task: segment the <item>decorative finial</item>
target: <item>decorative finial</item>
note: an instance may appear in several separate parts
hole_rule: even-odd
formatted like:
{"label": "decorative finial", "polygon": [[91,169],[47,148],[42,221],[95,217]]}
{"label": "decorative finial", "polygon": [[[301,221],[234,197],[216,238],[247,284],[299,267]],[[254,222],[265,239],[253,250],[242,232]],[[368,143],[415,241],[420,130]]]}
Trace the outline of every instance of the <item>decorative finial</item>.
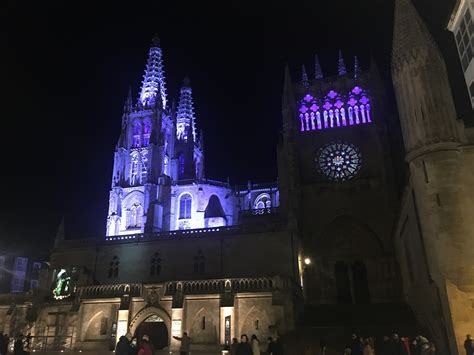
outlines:
{"label": "decorative finial", "polygon": [[305,88],[307,88],[309,87],[309,83],[308,76],[306,70],[305,65],[302,65],[302,83]]}
{"label": "decorative finial", "polygon": [[321,68],[318,55],[316,53],[315,58],[315,79],[318,80],[322,79],[323,77],[322,69]]}
{"label": "decorative finial", "polygon": [[160,40],[158,35],[156,34],[155,34],[152,40],[152,44],[157,47],[161,46],[160,45]]}
{"label": "decorative finial", "polygon": [[360,74],[360,69],[357,56],[354,56],[354,79],[357,80],[359,78]]}
{"label": "decorative finial", "polygon": [[190,78],[186,75],[183,81],[183,85],[187,87],[190,87]]}
{"label": "decorative finial", "polygon": [[341,50],[339,50],[338,67],[338,75],[342,76],[343,75],[347,74],[347,72]]}

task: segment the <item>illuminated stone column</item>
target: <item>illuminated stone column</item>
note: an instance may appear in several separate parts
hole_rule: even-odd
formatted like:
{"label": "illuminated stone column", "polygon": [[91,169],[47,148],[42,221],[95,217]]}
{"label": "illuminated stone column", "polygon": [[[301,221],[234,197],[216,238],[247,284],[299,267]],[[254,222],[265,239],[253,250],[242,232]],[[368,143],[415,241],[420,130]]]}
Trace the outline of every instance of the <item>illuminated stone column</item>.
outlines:
{"label": "illuminated stone column", "polygon": [[233,305],[228,307],[220,307],[220,325],[219,334],[220,344],[226,344],[226,332],[228,335],[228,344],[230,345],[233,337],[235,337],[235,330],[234,323],[235,325],[234,316],[234,309]]}
{"label": "illuminated stone column", "polygon": [[125,335],[128,331],[129,317],[129,310],[127,309],[125,310],[118,310],[117,323],[116,343],[119,341],[120,337]]}
{"label": "illuminated stone column", "polygon": [[183,315],[183,308],[173,308],[172,310],[171,329],[170,350],[178,350],[180,346],[180,342],[172,337],[175,336],[181,337],[183,332],[187,330],[183,330],[182,326],[183,322],[182,323]]}

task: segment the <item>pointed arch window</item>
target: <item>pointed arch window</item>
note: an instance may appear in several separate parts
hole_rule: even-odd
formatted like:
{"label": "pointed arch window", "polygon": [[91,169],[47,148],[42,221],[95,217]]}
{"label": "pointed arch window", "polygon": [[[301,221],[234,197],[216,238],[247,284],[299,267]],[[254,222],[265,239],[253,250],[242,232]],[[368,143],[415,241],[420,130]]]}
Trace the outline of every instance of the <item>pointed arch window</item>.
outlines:
{"label": "pointed arch window", "polygon": [[255,200],[254,205],[254,209],[260,209],[267,208],[271,208],[271,199],[269,194],[264,193],[264,194],[259,195]]}
{"label": "pointed arch window", "polygon": [[143,146],[148,146],[150,141],[151,127],[151,126],[150,122],[145,122],[144,127],[143,142]]}
{"label": "pointed arch window", "polygon": [[120,265],[119,259],[117,256],[113,256],[112,260],[110,261],[109,266],[108,277],[110,278],[114,278],[118,277],[119,269],[119,263]]}
{"label": "pointed arch window", "polygon": [[179,203],[179,219],[189,219],[191,218],[192,198],[190,194],[185,194],[181,196]]}
{"label": "pointed arch window", "polygon": [[143,208],[140,203],[136,202],[130,207],[128,215],[128,219],[127,228],[140,228],[141,226],[141,218],[143,214]]}
{"label": "pointed arch window", "polygon": [[133,138],[132,147],[140,147],[141,139],[141,126],[139,122],[136,122],[133,128]]}
{"label": "pointed arch window", "polygon": [[151,260],[150,269],[150,276],[156,276],[160,275],[161,271],[161,257],[159,253],[157,252],[155,253],[154,253]]}
{"label": "pointed arch window", "polygon": [[130,179],[130,185],[134,185],[139,183],[139,163],[138,154],[139,153],[135,152],[131,154]]}
{"label": "pointed arch window", "polygon": [[201,250],[198,250],[198,253],[195,255],[194,260],[194,273],[198,273],[201,274],[205,273],[205,258]]}

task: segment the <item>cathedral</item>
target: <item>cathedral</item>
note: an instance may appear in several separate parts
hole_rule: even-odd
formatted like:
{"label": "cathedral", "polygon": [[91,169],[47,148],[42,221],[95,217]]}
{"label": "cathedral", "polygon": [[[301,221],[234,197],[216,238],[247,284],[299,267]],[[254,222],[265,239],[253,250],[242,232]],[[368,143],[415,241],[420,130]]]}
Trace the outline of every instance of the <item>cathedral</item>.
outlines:
{"label": "cathedral", "polygon": [[[303,67],[301,80],[293,80],[288,66],[285,70],[282,103],[283,122],[277,147],[278,181],[233,187],[229,182],[206,178],[203,132],[197,132],[191,81],[185,77],[174,106],[166,89],[165,60],[158,38],[152,40],[138,99],[129,94],[122,113],[121,130],[114,152],[108,212],[104,219],[104,233],[101,239],[65,239],[63,223],[59,228],[47,269],[40,274],[39,287],[28,292],[0,294],[0,330],[7,334],[32,333],[32,350],[112,351],[120,337],[129,333],[140,338],[146,333],[157,350],[178,351],[180,344],[174,337],[187,332],[192,340],[192,351],[216,353],[241,334],[256,335],[264,345],[267,338],[285,335],[301,326],[300,320],[315,310],[314,319],[321,319],[332,306],[381,310],[380,305],[410,309],[419,328],[434,341],[441,354],[460,354],[465,335],[474,331],[474,189],[474,133],[456,115],[443,57],[410,0],[396,0],[391,67],[402,137],[397,147],[383,83],[374,62],[364,71],[355,57],[350,69],[339,52],[337,76],[325,76],[316,55],[313,71]],[[399,185],[399,170],[405,170],[402,190]]]}

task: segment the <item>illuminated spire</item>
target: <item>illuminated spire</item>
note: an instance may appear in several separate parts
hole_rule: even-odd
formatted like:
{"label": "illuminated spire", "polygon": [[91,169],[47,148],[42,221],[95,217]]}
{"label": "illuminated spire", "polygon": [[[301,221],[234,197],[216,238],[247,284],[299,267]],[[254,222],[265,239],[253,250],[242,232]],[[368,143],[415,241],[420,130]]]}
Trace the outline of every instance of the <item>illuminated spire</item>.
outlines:
{"label": "illuminated spire", "polygon": [[149,50],[149,54],[143,79],[139,97],[139,101],[142,105],[146,106],[146,105],[150,106],[154,105],[156,96],[161,95],[162,107],[166,108],[167,99],[166,98],[166,93],[165,76],[163,64],[163,57],[161,48],[159,46],[159,38],[155,35],[152,41],[152,45]]}
{"label": "illuminated spire", "polygon": [[342,54],[342,52],[343,51],[339,50],[338,65],[338,75],[340,75],[341,76],[346,74],[347,73],[346,68]]}
{"label": "illuminated spire", "polygon": [[132,95],[132,90],[130,85],[127,98],[124,105],[124,112],[127,113],[131,112],[133,106]]}
{"label": "illuminated spire", "polygon": [[194,111],[192,95],[192,90],[190,86],[190,80],[187,76],[183,81],[183,85],[180,91],[180,95],[176,117],[177,140],[189,140],[189,133],[191,133],[193,141],[196,142],[195,114]]}
{"label": "illuminated spire", "polygon": [[315,79],[318,80],[322,79],[323,77],[323,73],[320,64],[318,55],[316,53],[315,58]]}
{"label": "illuminated spire", "polygon": [[302,65],[302,83],[305,88],[307,88],[309,87],[309,83],[308,76],[306,70],[305,65]]}
{"label": "illuminated spire", "polygon": [[354,79],[357,80],[359,78],[360,74],[360,69],[357,56],[354,56]]}

